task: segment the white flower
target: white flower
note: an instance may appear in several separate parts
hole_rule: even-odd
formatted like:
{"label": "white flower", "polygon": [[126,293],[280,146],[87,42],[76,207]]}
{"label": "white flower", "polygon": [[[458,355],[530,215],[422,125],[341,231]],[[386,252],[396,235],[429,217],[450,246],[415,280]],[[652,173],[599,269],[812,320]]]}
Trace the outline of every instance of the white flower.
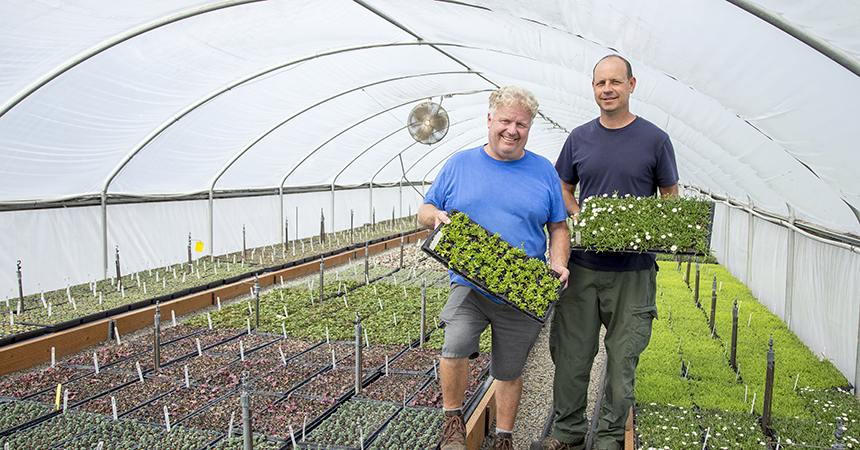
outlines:
{"label": "white flower", "polygon": [[673,251],[673,252],[677,250],[677,245],[672,245],[671,247],[671,251]]}
{"label": "white flower", "polygon": [[677,212],[677,208],[673,208],[672,211],[673,212]]}
{"label": "white flower", "polygon": [[591,234],[596,235],[597,233],[597,231],[595,230],[591,232],[593,233]]}
{"label": "white flower", "polygon": [[658,203],[657,206],[658,208],[662,207],[662,203]]}
{"label": "white flower", "polygon": [[671,237],[674,235],[670,232],[669,234],[668,232],[668,236]]}
{"label": "white flower", "polygon": [[662,239],[665,239],[666,237],[665,233],[664,235],[663,233],[661,236]]}

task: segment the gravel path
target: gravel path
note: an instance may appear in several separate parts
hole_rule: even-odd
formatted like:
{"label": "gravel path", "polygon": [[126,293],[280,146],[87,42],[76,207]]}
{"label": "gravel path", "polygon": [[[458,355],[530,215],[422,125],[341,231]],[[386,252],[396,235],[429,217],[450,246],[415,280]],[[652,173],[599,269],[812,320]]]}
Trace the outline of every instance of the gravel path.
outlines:
{"label": "gravel path", "polygon": [[[523,450],[528,449],[531,442],[540,438],[546,423],[552,403],[552,391],[554,367],[549,351],[549,331],[550,327],[549,320],[542,330],[535,345],[530,353],[524,370],[523,393],[513,434],[514,450]],[[592,369],[589,387],[587,416],[591,419],[597,398],[600,377],[605,357],[605,350],[601,341],[606,330],[602,329],[600,349],[595,359]],[[481,448],[488,449],[492,446],[492,433],[484,442]]]}

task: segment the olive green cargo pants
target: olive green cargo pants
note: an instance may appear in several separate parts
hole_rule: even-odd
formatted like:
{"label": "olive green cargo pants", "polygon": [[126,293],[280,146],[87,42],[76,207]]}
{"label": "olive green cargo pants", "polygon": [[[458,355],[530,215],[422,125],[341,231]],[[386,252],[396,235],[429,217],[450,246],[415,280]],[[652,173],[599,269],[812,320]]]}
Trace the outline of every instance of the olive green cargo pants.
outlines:
{"label": "olive green cargo pants", "polygon": [[606,385],[593,447],[597,449],[617,449],[624,436],[624,428],[630,407],[634,402],[634,377],[640,354],[647,346],[650,340],[652,320],[658,316],[655,302],[657,264],[650,269],[628,272],[608,272],[591,270],[570,262],[569,284],[556,304],[550,332],[550,352],[555,365],[554,386],[554,402],[555,416],[552,435],[561,442],[575,443],[585,439],[590,425],[585,417],[590,372],[594,358],[598,351],[600,327],[604,325],[607,329],[604,339],[606,350]]}

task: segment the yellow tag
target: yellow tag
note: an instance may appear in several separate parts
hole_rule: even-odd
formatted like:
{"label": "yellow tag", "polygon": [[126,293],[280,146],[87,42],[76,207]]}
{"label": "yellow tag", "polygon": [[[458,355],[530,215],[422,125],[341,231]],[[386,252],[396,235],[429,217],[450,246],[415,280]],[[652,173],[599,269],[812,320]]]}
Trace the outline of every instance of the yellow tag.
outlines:
{"label": "yellow tag", "polygon": [[195,245],[195,251],[197,252],[201,252],[203,251],[204,243],[201,241],[197,241]]}
{"label": "yellow tag", "polygon": [[56,398],[56,410],[59,410],[60,408],[61,393],[62,383],[61,383],[57,385]]}

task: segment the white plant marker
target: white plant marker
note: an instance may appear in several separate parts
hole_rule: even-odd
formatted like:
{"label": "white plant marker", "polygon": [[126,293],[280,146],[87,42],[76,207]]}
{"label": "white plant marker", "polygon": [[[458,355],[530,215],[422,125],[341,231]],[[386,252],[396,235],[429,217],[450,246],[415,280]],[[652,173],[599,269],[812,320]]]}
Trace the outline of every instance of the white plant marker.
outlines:
{"label": "white plant marker", "polygon": [[397,325],[396,312],[393,312],[393,314],[394,326],[396,327]]}
{"label": "white plant marker", "polygon": [[[47,304],[44,297],[44,292],[40,293],[40,297],[41,301],[43,304],[43,308],[47,308]],[[95,293],[95,290],[94,291]]]}
{"label": "white plant marker", "polygon": [[283,276],[280,276],[281,287],[283,288],[285,287],[284,282]]}
{"label": "white plant marker", "polygon": [[747,401],[748,391],[748,385],[745,385],[745,390],[744,403],[748,402]]}
{"label": "white plant marker", "polygon": [[752,404],[750,412],[750,414],[753,414],[756,398],[756,394],[755,392],[752,400]]}
{"label": "white plant marker", "polygon": [[378,296],[376,285],[373,286],[374,291],[374,295],[377,295]]}
{"label": "white plant marker", "polygon": [[196,345],[198,353],[198,357],[201,356],[202,356],[202,351],[201,344],[199,338],[195,338],[196,342]]}
{"label": "white plant marker", "polygon": [[326,328],[326,340],[327,344],[330,344],[329,331],[329,329],[327,325]]}
{"label": "white plant marker", "polygon": [[378,302],[379,304],[380,310],[384,310],[383,309],[382,303],[380,298],[378,298]]}
{"label": "white plant marker", "polygon": [[281,324],[283,335],[286,340],[287,336],[284,323],[282,322]]}
{"label": "white plant marker", "polygon": [[99,375],[100,371],[98,360],[97,353],[93,353],[93,359],[94,363],[95,373]]}
{"label": "white plant marker", "polygon": [[251,334],[250,319],[248,318],[246,318],[247,331],[249,335]]}
{"label": "white plant marker", "polygon": [[142,372],[142,371],[139,360],[135,362],[137,372],[139,377],[140,382],[144,382],[144,378]]}
{"label": "white plant marker", "polygon": [[367,331],[367,328],[364,328],[365,345],[365,346],[369,346],[370,344]]}
{"label": "white plant marker", "polygon": [[[70,300],[74,310],[77,310],[76,303],[74,299],[75,298],[71,298]],[[123,298],[125,298],[124,293],[124,287],[123,290]]]}
{"label": "white plant marker", "polygon": [[117,343],[117,345],[122,345],[120,337],[120,334],[118,330],[118,327],[114,326],[114,332]]}
{"label": "white plant marker", "polygon": [[185,283],[186,281],[186,274],[187,273],[183,272],[182,277],[182,283]]}
{"label": "white plant marker", "polygon": [[173,269],[172,267],[173,274],[173,278],[175,279],[177,278],[175,266]]}
{"label": "white plant marker", "polygon": [[434,323],[436,328],[440,327],[439,326],[438,321],[436,317],[434,317]]}
{"label": "white plant marker", "polygon": [[406,288],[405,286],[401,286],[403,287],[404,298],[408,298],[407,291],[406,292]]}
{"label": "white plant marker", "polygon": [[190,384],[187,365],[184,365],[184,376],[185,384],[186,388],[190,388]]}
{"label": "white plant marker", "polygon": [[[251,315],[253,315],[253,310],[250,301],[247,302],[249,313]],[[252,290],[252,294],[253,296],[253,292]]]}
{"label": "white plant marker", "polygon": [[[284,302],[283,293],[283,291],[279,291],[280,299],[283,303]],[[284,307],[285,308],[286,308],[285,304]]]}
{"label": "white plant marker", "polygon": [[347,309],[349,308],[346,297],[346,295],[344,295],[343,300],[344,300],[344,304]]}
{"label": "white plant marker", "polygon": [[221,310],[221,306],[220,297],[216,297],[217,306],[219,311]]}
{"label": "white plant marker", "polygon": [[281,357],[282,363],[285,367],[287,364],[286,359],[282,347],[278,346],[279,352]]}
{"label": "white plant marker", "polygon": [[797,385],[799,380],[799,372],[796,377],[796,379],[794,385],[793,390],[795,390],[797,389]]}
{"label": "white plant marker", "polygon": [[336,364],[335,353],[334,349],[331,350],[332,360],[332,370],[336,369]]}
{"label": "white plant marker", "polygon": [[[289,315],[286,307],[285,305],[283,306],[284,316],[285,318],[289,318]],[[283,326],[283,323],[282,324]]]}
{"label": "white plant marker", "polygon": [[752,314],[750,313],[748,321],[748,326],[750,326],[751,320],[751,316]]}
{"label": "white plant marker", "polygon": [[227,431],[228,437],[231,436],[232,436],[232,432],[235,414],[235,412],[234,410],[231,414],[231,416],[229,424],[228,433]]}
{"label": "white plant marker", "polygon": [[163,288],[166,288],[166,278],[162,278],[162,282]]}
{"label": "white plant marker", "polygon": [[172,324],[175,328],[176,324],[175,310],[171,310],[171,314]]}
{"label": "white plant marker", "polygon": [[51,367],[55,366],[56,364],[56,352],[55,347],[52,347],[51,350]]}
{"label": "white plant marker", "polygon": [[48,305],[48,313],[47,313],[50,318],[52,315],[52,303],[49,302]]}
{"label": "white plant marker", "polygon": [[63,400],[63,411],[64,415],[67,411],[68,407],[68,388],[66,388],[64,389]]}
{"label": "white plant marker", "polygon": [[385,375],[387,376],[389,373],[389,365],[388,356],[385,356]]}
{"label": "white plant marker", "polygon": [[111,400],[112,416],[114,421],[118,420],[117,414],[117,410],[116,401],[114,396],[110,396]]}
{"label": "white plant marker", "polygon": [[364,442],[363,429],[360,429],[360,450],[364,450]]}
{"label": "white plant marker", "polygon": [[211,330],[213,329],[211,317],[210,313],[207,310],[207,317],[208,325],[208,329]]}
{"label": "white plant marker", "polygon": [[306,427],[307,417],[306,415],[303,419],[302,432],[302,439],[303,441],[306,440],[305,435]]}
{"label": "white plant marker", "polygon": [[143,282],[143,292],[146,296],[147,293],[146,282]]}
{"label": "white plant marker", "polygon": [[288,425],[292,442],[293,448],[298,448],[295,437],[294,432],[291,425],[292,424]]}
{"label": "white plant marker", "polygon": [[709,436],[710,428],[711,427],[709,427],[706,432],[706,433],[703,444],[702,450],[705,450],[707,446],[707,441]]}
{"label": "white plant marker", "polygon": [[171,428],[169,416],[167,405],[164,405],[163,408],[165,420],[166,430],[169,433],[171,430]]}
{"label": "white plant marker", "polygon": [[243,343],[240,339],[239,343],[240,357],[241,361],[245,362],[244,352]]}

